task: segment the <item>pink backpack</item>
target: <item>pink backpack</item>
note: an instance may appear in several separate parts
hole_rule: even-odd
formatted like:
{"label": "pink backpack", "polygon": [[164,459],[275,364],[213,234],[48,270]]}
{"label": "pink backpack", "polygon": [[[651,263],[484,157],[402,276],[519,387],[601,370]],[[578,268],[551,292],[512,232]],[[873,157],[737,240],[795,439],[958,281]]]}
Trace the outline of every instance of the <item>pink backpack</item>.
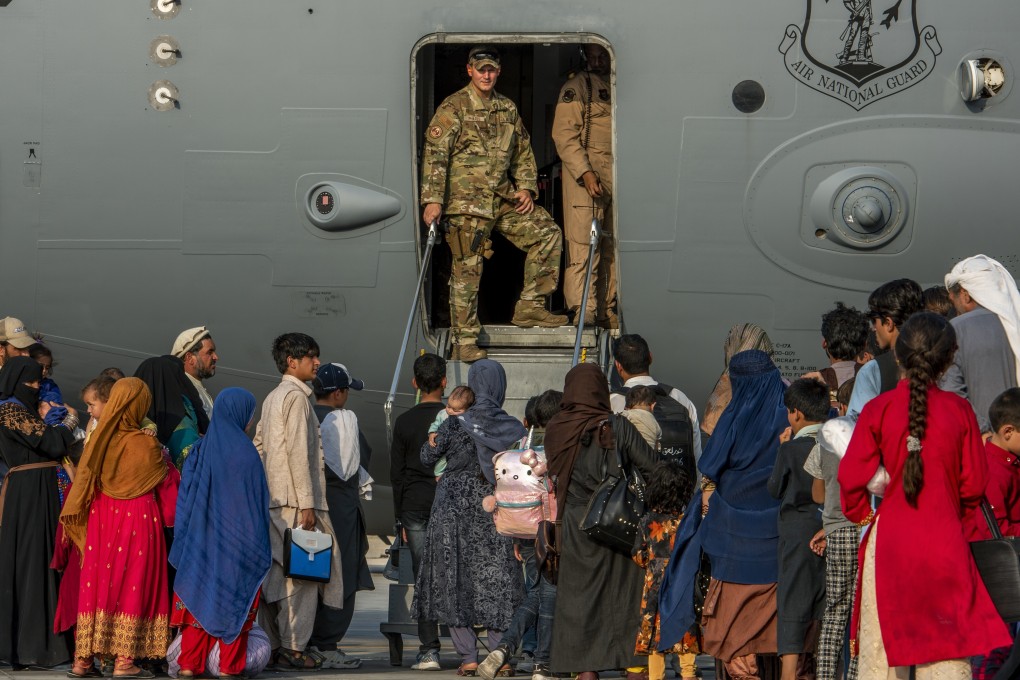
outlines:
{"label": "pink backpack", "polygon": [[521,458],[537,460],[532,464],[544,473],[545,457],[540,446],[538,452],[530,448],[508,450],[498,454],[493,458],[496,479],[494,521],[498,533],[515,538],[534,539],[540,522],[545,519],[555,520],[555,498],[546,475],[537,473],[533,466],[524,462]]}

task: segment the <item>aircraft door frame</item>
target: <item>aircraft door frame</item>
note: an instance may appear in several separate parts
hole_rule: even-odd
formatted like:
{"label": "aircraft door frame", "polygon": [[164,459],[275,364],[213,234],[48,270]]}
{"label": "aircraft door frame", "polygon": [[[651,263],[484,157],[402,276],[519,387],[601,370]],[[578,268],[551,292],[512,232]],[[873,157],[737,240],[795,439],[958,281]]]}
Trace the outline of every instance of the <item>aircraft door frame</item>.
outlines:
{"label": "aircraft door frame", "polygon": [[[556,45],[581,46],[594,43],[602,46],[609,52],[611,63],[610,79],[612,120],[612,139],[614,154],[612,174],[614,193],[619,194],[616,159],[618,130],[616,79],[617,56],[610,41],[600,35],[588,32],[550,33],[505,34],[483,33],[431,33],[420,38],[412,48],[409,61],[410,131],[411,184],[414,198],[415,251],[419,268],[422,261],[428,228],[421,220],[421,207],[419,203],[421,154],[425,130],[439,101],[435,94],[436,70],[436,50],[443,46],[455,46],[461,49],[474,44],[547,46]],[[419,321],[426,337],[441,350],[447,341],[444,327],[433,327],[434,276],[431,270],[426,276],[419,307]],[[618,230],[617,225],[615,265],[618,291],[623,289],[619,282]],[[529,128],[533,148],[539,143],[545,144],[548,140],[536,136],[535,131]],[[618,202],[614,200],[611,207],[613,224],[618,225]],[[445,248],[445,240],[441,234],[435,249]],[[557,99],[545,102],[553,110]],[[566,81],[566,74],[560,74],[559,85]],[[542,131],[543,135],[551,125],[551,117]],[[558,223],[562,221],[562,215],[554,215]],[[432,269],[436,267],[434,250]],[[623,296],[618,292],[618,300]]]}

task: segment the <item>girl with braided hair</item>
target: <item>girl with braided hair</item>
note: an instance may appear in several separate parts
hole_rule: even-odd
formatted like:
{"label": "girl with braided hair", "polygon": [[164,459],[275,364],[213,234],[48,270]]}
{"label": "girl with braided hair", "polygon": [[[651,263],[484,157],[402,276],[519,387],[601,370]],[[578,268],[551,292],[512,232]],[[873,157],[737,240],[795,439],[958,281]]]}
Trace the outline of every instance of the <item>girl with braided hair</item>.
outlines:
{"label": "girl with braided hair", "polygon": [[[848,519],[866,527],[851,630],[851,652],[858,656],[859,680],[907,678],[910,666],[917,666],[917,680],[936,677],[964,680],[971,677],[969,657],[1012,642],[1006,626],[998,615],[975,566],[963,528],[962,515],[979,504],[985,488],[987,465],[975,416],[967,401],[935,386],[939,378],[951,364],[956,348],[955,332],[946,319],[931,312],[914,313],[901,328],[894,349],[903,377],[895,388],[876,397],[864,407],[839,471],[843,511]],[[884,465],[891,479],[879,509],[873,511],[866,486],[880,465]]]}

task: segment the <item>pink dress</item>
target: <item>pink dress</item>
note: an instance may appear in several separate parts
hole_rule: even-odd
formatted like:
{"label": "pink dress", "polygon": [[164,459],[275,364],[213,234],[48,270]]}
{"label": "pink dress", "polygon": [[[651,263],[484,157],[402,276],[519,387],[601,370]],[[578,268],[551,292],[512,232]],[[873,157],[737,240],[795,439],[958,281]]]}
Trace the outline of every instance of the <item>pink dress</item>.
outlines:
{"label": "pink dress", "polygon": [[173,526],[180,475],[173,466],[168,466],[168,475],[153,491],[137,498],[125,500],[113,499],[98,491],[90,509],[80,580],[75,657],[89,658],[96,654],[114,655],[132,658],[161,658],[165,655],[171,640],[169,625],[171,606],[167,572],[167,552],[163,528]]}

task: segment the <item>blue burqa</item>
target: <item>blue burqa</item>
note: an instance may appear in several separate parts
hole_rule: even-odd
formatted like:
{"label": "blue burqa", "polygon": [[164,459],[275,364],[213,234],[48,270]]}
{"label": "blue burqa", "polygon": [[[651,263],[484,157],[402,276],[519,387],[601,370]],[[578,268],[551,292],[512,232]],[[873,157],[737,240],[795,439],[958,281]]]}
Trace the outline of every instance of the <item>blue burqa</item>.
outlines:
{"label": "blue burqa", "polygon": [[506,413],[502,408],[505,397],[507,383],[505,371],[499,363],[493,360],[485,359],[473,362],[468,373],[468,385],[474,393],[475,403],[460,417],[467,431],[475,442],[478,458],[484,475],[490,483],[495,484],[494,466],[492,459],[494,455],[507,449],[526,435],[527,431],[520,421]]}
{"label": "blue burqa", "polygon": [[778,502],[768,493],[767,484],[776,460],[780,435],[788,424],[783,399],[785,385],[778,370],[764,351],[748,349],[733,356],[729,366],[732,390],[731,401],[722,414],[699,464],[699,471],[718,485],[709,502],[709,513],[701,517],[702,493],[696,493],[684,515],[660,589],[659,606],[661,625],[660,650],[668,649],[678,642],[695,621],[694,592],[702,551],[710,557],[712,578],[743,585],[776,583],[778,575]]}
{"label": "blue burqa", "polygon": [[245,431],[255,412],[256,399],[249,391],[238,388],[227,388],[216,397],[212,418],[206,435],[195,444],[184,465],[178,498],[174,542],[168,559],[177,569],[174,591],[207,633],[230,643],[238,637],[262,582],[268,573],[272,562],[269,534],[269,492],[263,465],[258,453]]}

